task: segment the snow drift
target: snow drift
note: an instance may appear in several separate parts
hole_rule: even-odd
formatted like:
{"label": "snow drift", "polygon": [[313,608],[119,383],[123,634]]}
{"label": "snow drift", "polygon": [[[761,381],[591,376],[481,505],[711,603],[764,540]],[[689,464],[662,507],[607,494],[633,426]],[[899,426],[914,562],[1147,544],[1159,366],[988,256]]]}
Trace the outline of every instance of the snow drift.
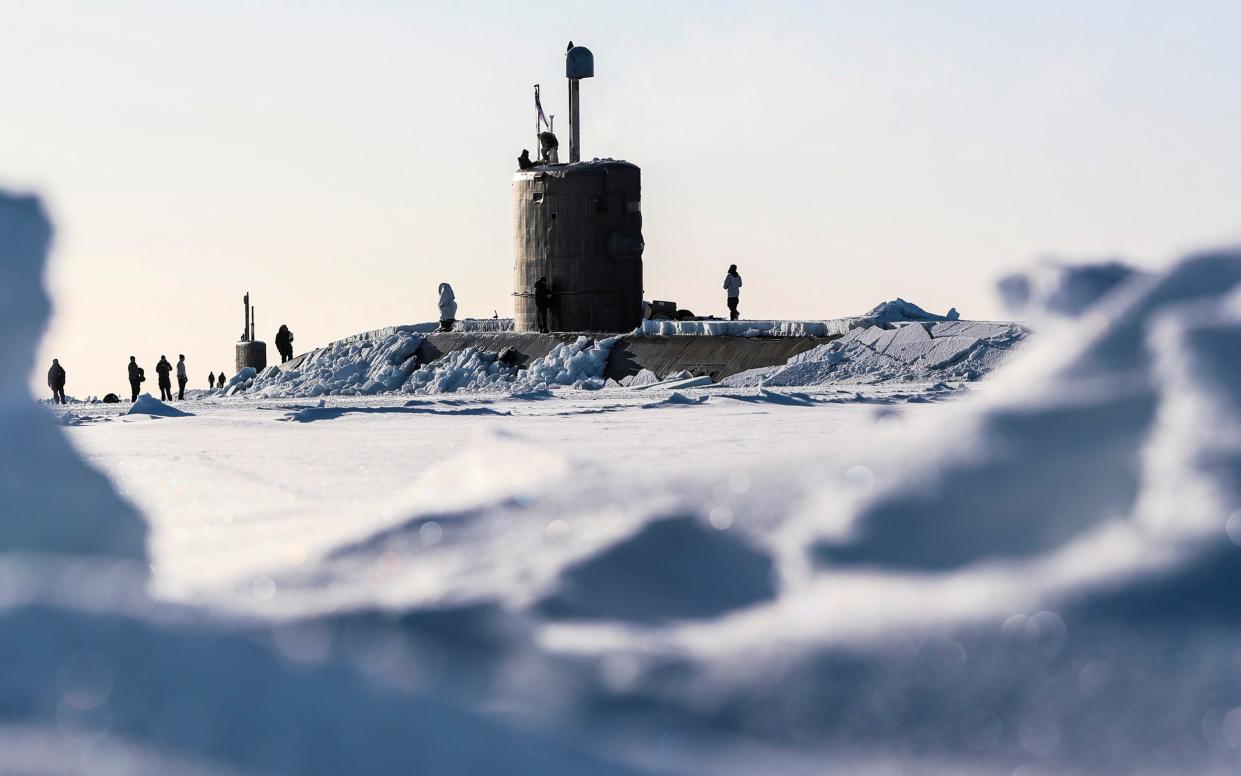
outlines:
{"label": "snow drift", "polygon": [[663,320],[643,320],[637,332],[646,335],[677,336],[786,337],[834,337],[843,335],[854,329],[872,327],[891,328],[891,324],[915,321],[930,322],[959,320],[959,315],[954,308],[943,316],[930,313],[914,304],[898,298],[880,303],[863,315],[821,320],[687,320],[683,321]]}
{"label": "snow drift", "polygon": [[514,392],[521,393],[549,388],[555,386],[571,386],[580,388],[597,389],[603,387],[602,378],[611,350],[619,339],[612,337],[595,342],[580,336],[574,343],[565,343],[557,346],[546,356],[531,363],[529,367],[518,374]]}
{"label": "snow drift", "polygon": [[438,394],[462,391],[469,392],[498,392],[515,380],[517,368],[499,361],[499,354],[472,346],[448,354],[414,371],[401,390],[407,393]]}
{"label": "snow drift", "polygon": [[285,631],[217,620],[201,612],[162,606],[147,598],[143,584],[148,573],[145,523],[103,477],[83,463],[49,416],[29,399],[22,383],[49,312],[41,277],[52,231],[37,199],[0,195],[0,352],[21,368],[0,371],[0,516],[0,652],[6,668],[0,676],[0,742],[4,770],[23,773],[316,774],[424,772],[429,773],[629,773],[634,772],[517,729],[507,723],[416,694],[399,665],[370,664],[370,680],[351,662],[312,656],[305,647],[308,631]]}
{"label": "snow drift", "polygon": [[[439,332],[442,325],[437,320],[419,323],[390,326],[364,332],[345,338],[343,343],[361,339],[382,339],[397,333],[416,334],[424,335]],[[480,319],[468,318],[455,321],[453,328],[454,333],[509,332],[514,330],[514,320],[510,318],[498,318]]]}
{"label": "snow drift", "polygon": [[959,319],[959,314],[954,307],[946,314],[942,316],[930,313],[917,305],[898,297],[896,299],[883,302],[875,306],[865,317],[873,319],[880,323],[890,323],[914,321],[955,321]]}
{"label": "snow drift", "polygon": [[[302,608],[257,610],[247,624],[227,624],[116,592],[116,557],[144,561],[142,523],[28,404],[1,403],[5,460],[20,476],[0,478],[7,520],[0,528],[0,640],[7,670],[0,677],[0,747],[19,770],[40,773],[99,763],[120,772],[206,769],[255,772],[622,773],[618,760],[661,773],[1228,773],[1241,750],[1241,623],[1235,601],[1241,558],[1241,250],[1191,256],[1156,276],[1135,275],[1048,314],[1080,316],[1033,339],[986,391],[911,421],[897,444],[879,432],[844,449],[737,472],[722,460],[703,476],[632,479],[621,472],[563,464],[542,481],[553,445],[509,441],[504,451],[454,459],[442,474],[507,484],[453,511],[418,510],[267,582]],[[0,238],[0,271],[42,301],[0,330],[24,365],[47,306],[37,281],[48,230],[35,205],[0,200]],[[898,326],[883,351],[920,353],[905,363],[930,362],[938,323]],[[590,751],[585,755],[515,728],[514,720]],[[862,331],[849,344],[861,359],[878,350]],[[660,423],[680,409],[641,409]],[[792,408],[812,424],[820,408]],[[559,361],[593,362],[582,349]],[[942,338],[974,335],[943,328]],[[15,558],[32,547],[46,556]]]}
{"label": "snow drift", "polygon": [[860,383],[971,381],[979,379],[1003,364],[1029,333],[1021,324],[962,321],[944,321],[935,323],[904,323],[886,329],[876,325],[851,330],[841,338],[793,357],[783,366],[749,370],[725,379],[721,383],[731,386],[805,386]]}
{"label": "snow drift", "polygon": [[[669,772],[1164,773],[1226,773],[1241,746],[1241,681],[1234,670],[1241,634],[1233,598],[1241,566],[1241,251],[1192,256],[1158,277],[1135,276],[1080,308],[1089,315],[1032,341],[986,392],[945,406],[910,426],[895,446],[883,435],[813,459],[777,461],[738,480],[723,461],[720,476],[643,481],[607,472],[453,514],[414,514],[405,523],[341,548],[313,571],[281,579],[282,589],[348,586],[375,557],[409,557],[406,608],[413,615],[448,605],[500,606],[534,622],[540,653],[586,670],[548,694],[527,686],[524,697],[557,698],[593,728],[648,740],[647,763]],[[1005,325],[965,335],[968,322],[897,326],[887,349],[909,346],[929,358],[936,335],[1007,339],[1022,333]],[[672,398],[640,412],[674,413],[692,399]],[[792,397],[808,422],[816,422],[812,398]],[[414,584],[430,573],[437,585]]]}
{"label": "snow drift", "polygon": [[[326,395],[368,395],[399,390],[406,381],[415,366],[415,355],[423,340],[421,336],[403,331],[397,331],[380,337],[351,339],[333,343],[309,355],[295,367],[284,369],[275,366],[269,367],[244,388],[247,394],[264,398],[315,397]],[[225,394],[230,391],[231,380],[224,388]]]}
{"label": "snow drift", "polygon": [[160,400],[153,397],[148,393],[142,393],[125,414],[130,415],[147,415],[157,417],[192,417],[193,414],[178,409]]}
{"label": "snow drift", "polygon": [[424,338],[403,328],[340,340],[310,354],[290,367],[269,367],[260,374],[247,367],[220,388],[206,395],[223,396],[245,395],[260,398],[311,398],[320,396],[365,395],[400,392],[411,394],[482,393],[531,393],[558,386],[594,390],[604,387],[603,374],[616,337],[597,341],[581,336],[575,342],[558,344],[553,350],[524,369],[499,361],[499,354],[470,345],[416,368],[416,354]]}
{"label": "snow drift", "polygon": [[545,356],[532,362],[528,368],[523,369],[501,362],[498,354],[472,346],[449,354],[417,369],[402,389],[405,393],[422,394],[438,394],[458,392],[528,394],[562,386],[590,389],[603,388],[602,376],[607,364],[607,358],[617,338],[606,338],[597,342],[586,337],[578,337],[574,343],[561,343]]}
{"label": "snow drift", "polygon": [[818,321],[772,320],[686,320],[682,321],[666,320],[643,320],[638,330],[642,335],[657,336],[720,336],[743,337],[826,337],[842,335],[857,323],[851,317]]}

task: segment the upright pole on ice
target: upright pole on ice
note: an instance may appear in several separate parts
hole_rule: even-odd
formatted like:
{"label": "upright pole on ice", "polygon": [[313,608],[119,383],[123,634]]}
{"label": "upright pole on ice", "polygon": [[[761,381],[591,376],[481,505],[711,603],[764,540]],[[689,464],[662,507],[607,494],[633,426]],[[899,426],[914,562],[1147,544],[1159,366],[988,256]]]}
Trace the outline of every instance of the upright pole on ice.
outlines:
{"label": "upright pole on ice", "polygon": [[570,124],[569,163],[581,162],[580,134],[580,79],[594,77],[593,54],[585,47],[571,45],[566,54],[566,76],[569,81],[569,120]]}

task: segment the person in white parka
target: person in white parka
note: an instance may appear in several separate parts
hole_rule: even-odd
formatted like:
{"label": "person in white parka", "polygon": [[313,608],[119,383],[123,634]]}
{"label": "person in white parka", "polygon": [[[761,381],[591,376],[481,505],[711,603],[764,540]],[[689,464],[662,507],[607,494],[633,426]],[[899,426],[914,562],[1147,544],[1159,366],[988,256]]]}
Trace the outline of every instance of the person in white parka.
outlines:
{"label": "person in white parka", "polygon": [[446,283],[440,283],[439,290],[440,331],[451,331],[454,323],[457,310],[457,305],[454,293],[450,284]]}
{"label": "person in white parka", "polygon": [[737,271],[737,267],[734,263],[729,269],[724,280],[723,287],[726,291],[727,297],[727,302],[730,313],[730,320],[737,320],[739,317],[738,305],[739,301],[739,290],[742,285],[742,281],[741,277]]}

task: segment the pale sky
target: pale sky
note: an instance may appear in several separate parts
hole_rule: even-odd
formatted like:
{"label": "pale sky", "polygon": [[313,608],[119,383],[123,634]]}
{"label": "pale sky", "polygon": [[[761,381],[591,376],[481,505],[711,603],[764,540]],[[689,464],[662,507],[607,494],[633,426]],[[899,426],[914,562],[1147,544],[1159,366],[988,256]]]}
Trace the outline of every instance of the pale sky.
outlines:
{"label": "pale sky", "polygon": [[992,289],[996,275],[1041,257],[1119,257],[1157,265],[1186,250],[1241,239],[1241,46],[1241,2],[1214,2],[538,2],[30,2],[0,2],[0,186],[43,194],[59,229],[49,277],[56,313],[31,384],[40,397],[53,355],[67,367],[69,395],[127,393],[125,366],[131,353],[151,372],[160,354],[186,353],[193,387],[203,387],[208,371],[231,370],[243,292],[251,291],[268,349],[280,322],[296,331],[298,352],[366,329],[435,319],[437,283],[452,282],[465,317],[511,316],[512,267],[510,182],[519,150],[535,147],[531,84],[543,83],[545,109],[567,130],[563,53],[568,39],[593,49],[597,76],[583,83],[583,155],[630,159],[643,168],[646,298],[672,299],[700,314],[727,314],[720,283],[729,263],[738,263],[745,281],[740,309],[745,317],[823,318],[858,313],[898,295],[939,313],[954,305],[968,319],[1003,316]]}

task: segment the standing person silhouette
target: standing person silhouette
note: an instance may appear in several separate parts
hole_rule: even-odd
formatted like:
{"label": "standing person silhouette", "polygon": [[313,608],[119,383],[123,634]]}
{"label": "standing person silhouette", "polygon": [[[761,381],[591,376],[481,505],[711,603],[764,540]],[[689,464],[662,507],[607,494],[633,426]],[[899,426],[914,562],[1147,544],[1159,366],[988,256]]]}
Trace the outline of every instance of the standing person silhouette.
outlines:
{"label": "standing person silhouette", "polygon": [[293,344],[294,337],[292,332],[288,329],[287,325],[282,324],[279,329],[275,337],[275,343],[283,364],[293,358]]}
{"label": "standing person silhouette", "polygon": [[171,363],[166,358],[166,356],[162,355],[157,363],[156,369],[158,377],[158,383],[160,390],[160,401],[173,401],[173,396],[171,386],[171,373],[173,368]]}
{"label": "standing person silhouette", "polygon": [[131,388],[131,402],[136,402],[139,395],[141,383],[145,380],[145,372],[136,362],[136,358],[131,355],[128,367],[128,377]]}
{"label": "standing person silhouette", "polygon": [[546,334],[549,330],[548,319],[548,314],[551,299],[550,292],[547,281],[545,277],[540,277],[534,285],[534,295],[537,313],[537,320],[539,331]]}
{"label": "standing person silhouette", "polygon": [[729,268],[724,280],[723,287],[726,291],[727,295],[727,302],[730,313],[730,320],[736,321],[739,317],[738,305],[739,303],[739,290],[742,285],[742,281],[741,277],[737,271],[737,265],[733,264]]}
{"label": "standing person silhouette", "polygon": [[187,367],[185,362],[185,358],[184,354],[180,354],[176,367],[178,386],[178,401],[184,401],[184,392],[188,379]]}
{"label": "standing person silhouette", "polygon": [[51,389],[53,393],[53,401],[57,404],[65,404],[66,402],[64,391],[66,380],[66,373],[63,367],[59,363],[58,359],[54,358],[51,366],[48,372],[48,385]]}

